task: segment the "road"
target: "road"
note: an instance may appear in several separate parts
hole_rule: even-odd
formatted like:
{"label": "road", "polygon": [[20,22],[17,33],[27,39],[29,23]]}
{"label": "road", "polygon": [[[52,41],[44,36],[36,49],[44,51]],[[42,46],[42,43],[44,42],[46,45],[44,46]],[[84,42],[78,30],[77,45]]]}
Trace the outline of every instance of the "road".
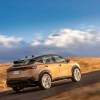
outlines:
{"label": "road", "polygon": [[52,89],[51,87],[49,90],[41,90],[37,87],[33,88],[29,88],[24,90],[19,93],[14,93],[14,92],[10,90],[11,91],[0,92],[0,100],[39,100],[55,95],[59,94],[63,92],[68,91],[74,88],[79,88],[90,85],[91,84],[95,83],[100,82],[100,71],[97,71],[93,72],[85,74],[82,75],[82,80],[79,82],[74,83],[70,80],[64,80],[57,82],[53,83]]}

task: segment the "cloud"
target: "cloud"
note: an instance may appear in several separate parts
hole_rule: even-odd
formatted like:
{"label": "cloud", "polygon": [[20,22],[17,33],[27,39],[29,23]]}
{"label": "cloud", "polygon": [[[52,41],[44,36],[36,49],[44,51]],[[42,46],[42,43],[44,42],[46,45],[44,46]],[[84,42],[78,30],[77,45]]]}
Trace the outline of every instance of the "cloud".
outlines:
{"label": "cloud", "polygon": [[44,50],[50,52],[52,52],[52,50],[53,49],[54,51],[53,52],[56,53],[61,54],[65,56],[69,56],[73,57],[71,56],[82,57],[100,57],[99,51],[100,49],[100,45],[99,47],[100,41],[100,33],[93,29],[94,30],[90,29],[89,29],[85,31],[76,30],[68,29],[62,29],[57,32],[58,33],[51,34],[45,39],[43,41],[35,40],[32,42],[32,46],[39,47],[41,48],[41,46],[44,47],[42,46],[49,48],[47,47],[52,47],[48,49],[50,50],[46,49]]}
{"label": "cloud", "polygon": [[100,57],[100,33],[95,30],[88,30],[84,31],[68,29],[60,29],[62,30],[57,30],[59,31],[52,34],[52,32],[47,38],[43,38],[42,35],[38,34],[42,39],[33,38],[35,39],[30,43],[26,43],[24,39],[21,38],[11,37],[0,35],[0,62],[7,62],[11,61],[16,60],[25,56],[35,55],[50,54],[57,54],[61,55],[65,57]]}
{"label": "cloud", "polygon": [[10,37],[5,36],[1,35],[0,36],[0,46],[11,47],[13,47],[15,44],[19,44],[22,40],[22,38]]}
{"label": "cloud", "polygon": [[84,30],[90,29],[94,30],[92,29],[96,29],[96,26],[92,25],[88,25],[84,23],[82,24],[80,24],[74,27],[77,29]]}
{"label": "cloud", "polygon": [[99,42],[100,42],[100,35],[97,31],[91,30],[83,31],[75,30],[67,29],[63,29],[61,30],[57,33],[50,35],[49,35],[47,39],[44,39],[44,41],[34,40],[32,44],[33,45],[50,45],[58,47],[67,47],[75,45],[79,45],[86,44],[93,45],[94,43],[94,45]]}

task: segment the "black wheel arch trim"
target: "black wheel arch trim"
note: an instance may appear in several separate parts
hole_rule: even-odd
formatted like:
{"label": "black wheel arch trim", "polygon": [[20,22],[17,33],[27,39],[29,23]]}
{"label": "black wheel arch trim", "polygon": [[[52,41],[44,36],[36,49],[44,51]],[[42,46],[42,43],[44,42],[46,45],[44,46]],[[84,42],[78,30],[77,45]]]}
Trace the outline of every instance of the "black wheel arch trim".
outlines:
{"label": "black wheel arch trim", "polygon": [[80,70],[81,73],[81,69],[76,65],[74,65],[72,69],[72,77],[73,75],[73,71],[76,67],[77,68]]}
{"label": "black wheel arch trim", "polygon": [[80,71],[81,72],[80,68],[76,65],[75,64],[72,68],[72,72],[73,74],[73,70],[76,68],[78,68]]}
{"label": "black wheel arch trim", "polygon": [[52,81],[52,73],[48,70],[42,70],[44,71],[40,72],[38,79],[39,81],[41,79],[42,75],[47,73],[48,74],[50,75]]}

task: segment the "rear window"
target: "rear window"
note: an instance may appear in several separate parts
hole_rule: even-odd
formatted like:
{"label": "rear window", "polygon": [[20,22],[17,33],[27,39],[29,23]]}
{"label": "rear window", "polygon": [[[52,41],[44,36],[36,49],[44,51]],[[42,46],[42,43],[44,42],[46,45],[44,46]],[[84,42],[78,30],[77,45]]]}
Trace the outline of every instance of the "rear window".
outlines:
{"label": "rear window", "polygon": [[27,58],[23,60],[14,61],[13,63],[15,63],[13,65],[14,67],[23,66],[29,65],[35,63],[38,59],[39,61],[39,57],[34,57],[36,58],[29,59]]}

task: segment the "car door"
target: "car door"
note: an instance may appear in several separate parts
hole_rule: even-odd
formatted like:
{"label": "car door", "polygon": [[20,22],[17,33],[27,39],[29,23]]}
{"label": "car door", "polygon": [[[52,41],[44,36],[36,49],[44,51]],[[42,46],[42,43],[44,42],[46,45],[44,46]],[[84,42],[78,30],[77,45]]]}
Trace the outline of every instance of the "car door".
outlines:
{"label": "car door", "polygon": [[52,57],[54,58],[56,63],[58,64],[58,68],[60,69],[60,77],[66,77],[69,73],[69,65],[66,60],[66,59],[60,56],[56,55]]}
{"label": "car door", "polygon": [[59,77],[60,75],[60,70],[57,63],[54,63],[54,58],[53,60],[52,56],[45,56],[43,57],[42,58],[43,62],[45,65],[45,69],[51,72],[52,76],[52,79],[55,79]]}

